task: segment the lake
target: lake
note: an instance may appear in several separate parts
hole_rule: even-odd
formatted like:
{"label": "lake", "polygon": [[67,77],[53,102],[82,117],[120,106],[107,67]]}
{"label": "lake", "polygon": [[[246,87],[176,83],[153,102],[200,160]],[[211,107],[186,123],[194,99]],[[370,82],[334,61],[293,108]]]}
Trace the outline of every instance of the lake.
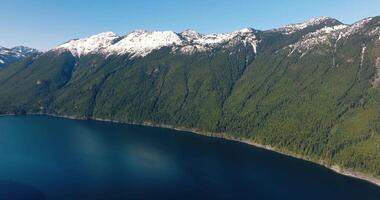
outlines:
{"label": "lake", "polygon": [[44,116],[0,116],[0,200],[50,199],[54,200],[119,199],[263,199],[299,200],[324,199],[365,200],[380,199],[380,187],[364,181],[337,174],[330,170],[315,164],[237,142],[203,136],[181,131],[133,125],[117,124],[104,122],[71,120]]}

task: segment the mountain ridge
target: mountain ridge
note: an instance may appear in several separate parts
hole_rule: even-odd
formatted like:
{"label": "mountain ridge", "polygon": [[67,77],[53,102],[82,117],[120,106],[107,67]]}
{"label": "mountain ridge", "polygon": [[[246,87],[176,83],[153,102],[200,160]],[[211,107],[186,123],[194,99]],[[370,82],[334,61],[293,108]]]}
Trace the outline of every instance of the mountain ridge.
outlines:
{"label": "mountain ridge", "polygon": [[[91,53],[103,53],[108,55],[113,54],[133,54],[133,56],[139,56],[144,57],[152,51],[164,47],[174,47],[179,48],[181,53],[192,53],[198,51],[206,51],[224,43],[227,43],[236,38],[241,37],[240,41],[251,46],[256,51],[260,41],[258,32],[277,32],[286,35],[290,35],[311,27],[318,27],[315,32],[311,32],[310,34],[314,33],[316,38],[320,34],[328,35],[332,33],[338,32],[339,37],[348,37],[366,23],[372,20],[372,18],[366,18],[350,25],[346,25],[333,18],[325,17],[316,17],[304,22],[286,25],[280,28],[264,31],[256,30],[252,28],[246,28],[228,33],[209,34],[205,35],[189,29],[179,33],[171,31],[157,31],[135,30],[123,36],[119,36],[112,32],[104,32],[84,38],[71,40],[52,49],[55,50],[68,50],[75,56],[85,55]],[[378,30],[372,34],[380,34]],[[339,34],[344,31],[346,34]]]}
{"label": "mountain ridge", "polygon": [[3,47],[0,46],[0,69],[5,67],[22,59],[32,55],[42,53],[36,49],[27,47],[25,46],[16,46],[11,48],[7,48]]}

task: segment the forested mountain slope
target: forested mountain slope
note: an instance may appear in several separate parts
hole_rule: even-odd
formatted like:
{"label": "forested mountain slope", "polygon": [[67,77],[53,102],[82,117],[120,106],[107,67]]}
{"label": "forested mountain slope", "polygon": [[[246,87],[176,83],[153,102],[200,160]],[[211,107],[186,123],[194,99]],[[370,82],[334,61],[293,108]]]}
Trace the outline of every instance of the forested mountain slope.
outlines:
{"label": "forested mountain slope", "polygon": [[248,139],[298,154],[374,175],[380,177],[380,17],[367,18],[351,25],[345,25],[334,19],[321,17],[301,23],[289,25],[278,29],[264,31],[245,29],[225,34],[203,35],[190,30],[181,33],[136,31],[121,37],[109,32],[77,40],[72,40],[45,53],[16,63],[0,71],[0,113],[42,113],[75,116],[79,118],[98,118],[137,123],[148,122],[189,128],[207,132],[224,133],[236,138]]}

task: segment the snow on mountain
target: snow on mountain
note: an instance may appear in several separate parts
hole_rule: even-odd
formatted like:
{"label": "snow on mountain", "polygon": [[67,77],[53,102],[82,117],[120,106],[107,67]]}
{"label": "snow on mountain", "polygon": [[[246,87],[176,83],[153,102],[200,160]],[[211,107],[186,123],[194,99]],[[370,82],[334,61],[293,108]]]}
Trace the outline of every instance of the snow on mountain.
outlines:
{"label": "snow on mountain", "polygon": [[10,49],[14,52],[16,52],[22,55],[26,56],[36,53],[40,52],[36,49],[24,46],[17,46]]}
{"label": "snow on mountain", "polygon": [[257,32],[254,29],[250,28],[245,28],[240,30],[236,32],[235,33],[235,37],[237,36],[241,37],[242,40],[246,46],[249,45],[253,48],[254,52],[257,53],[257,48],[259,41],[255,34]]}
{"label": "snow on mountain", "polygon": [[128,34],[116,43],[109,46],[105,51],[111,53],[122,54],[129,53],[135,55],[141,56],[145,56],[154,50],[163,47],[174,45],[182,45],[183,42],[177,33],[170,31],[163,31],[161,32],[157,31],[149,32],[142,30],[138,30]]}
{"label": "snow on mountain", "polygon": [[379,21],[379,26],[375,28],[368,33],[369,36],[379,36],[379,41],[380,39],[380,23]]}
{"label": "snow on mountain", "polygon": [[39,51],[35,49],[23,46],[15,46],[17,47],[10,48],[0,47],[0,55],[4,56],[8,56],[16,58],[19,58],[26,57],[34,53],[38,53]]}
{"label": "snow on mountain", "polygon": [[90,53],[99,52],[107,48],[111,45],[112,45],[115,40],[119,38],[115,33],[111,32],[105,32],[85,38],[81,39],[72,40],[61,45],[56,48],[57,49],[65,49],[70,51],[74,56],[78,56],[79,57]]}
{"label": "snow on mountain", "polygon": [[338,21],[332,18],[322,16],[320,17],[316,17],[301,23],[291,24],[290,24],[278,29],[274,29],[273,31],[278,31],[286,35],[288,35],[300,30],[304,29],[311,26],[319,25],[325,23],[329,21],[334,22],[338,22]]}
{"label": "snow on mountain", "polygon": [[0,68],[2,68],[5,66],[15,62],[23,58],[30,56],[34,54],[39,53],[39,51],[35,49],[23,46],[19,46],[11,48],[0,47]]}
{"label": "snow on mountain", "polygon": [[291,49],[290,55],[296,52],[301,53],[301,57],[307,53],[310,50],[319,45],[328,45],[332,47],[336,48],[337,42],[341,40],[352,36],[356,34],[364,34],[369,36],[376,37],[380,40],[380,21],[377,21],[378,25],[373,28],[368,30],[364,30],[364,27],[368,27],[366,25],[371,22],[373,18],[366,18],[355,23],[351,25],[344,25],[344,24],[332,26],[326,26],[313,32],[309,33],[305,35],[297,42],[286,47]]}
{"label": "snow on mountain", "polygon": [[297,42],[293,44],[289,45],[289,47],[293,50],[289,53],[292,54],[296,51],[300,53],[302,53],[301,57],[307,53],[307,51],[311,49],[317,45],[328,44],[328,45],[332,45],[343,36],[341,30],[343,30],[347,28],[349,26],[345,25],[335,25],[337,26],[327,27],[327,26],[320,29],[314,32],[309,33],[304,36]]}
{"label": "snow on mountain", "polygon": [[[118,36],[111,32],[102,33],[81,39],[72,40],[53,49],[54,50],[69,50],[73,55],[78,57],[89,54],[97,54],[114,55],[129,54],[133,57],[143,57],[155,50],[165,47],[172,48],[173,52],[188,54],[207,51],[217,48],[227,48],[239,44],[243,44],[247,47],[252,48],[255,53],[257,53],[257,47],[260,41],[257,35],[258,31],[250,28],[246,28],[240,30],[228,33],[211,34],[203,35],[192,30],[188,30],[178,33],[171,31],[151,31],[139,30],[131,32],[124,36]],[[270,30],[272,32],[279,32],[285,35],[288,35],[311,26],[318,27],[319,29],[302,36],[300,40],[286,47],[290,49],[291,54],[295,52],[300,52],[304,55],[309,50],[318,45],[325,44],[336,46],[337,41],[344,38],[360,32],[365,25],[371,22],[372,18],[365,19],[351,25],[345,25],[335,19],[327,17],[316,17],[301,23],[287,25],[281,28]],[[379,26],[368,33],[380,37],[380,29]]]}
{"label": "snow on mountain", "polygon": [[[172,49],[178,49],[183,53],[192,53],[195,51],[206,51],[218,46],[225,44],[230,45],[236,44],[236,42],[243,42],[244,44],[252,46],[255,52],[258,43],[254,29],[247,28],[230,33],[215,34],[203,35],[192,30],[188,30],[181,33],[176,33],[172,31],[156,31],[150,32],[143,30],[134,31],[122,37],[120,37],[111,32],[102,33],[82,39],[72,40],[55,48],[54,50],[68,50],[75,56],[79,57],[83,55],[99,53],[108,55],[115,54],[130,54],[133,56],[145,56],[155,50],[165,47],[175,47]],[[237,40],[233,40],[236,38],[240,38]]]}
{"label": "snow on mountain", "polygon": [[191,41],[193,41],[201,38],[204,36],[201,34],[196,32],[196,31],[188,29],[181,33],[180,34],[184,39],[190,42]]}
{"label": "snow on mountain", "polygon": [[211,34],[207,35],[203,35],[190,30],[180,33],[189,43],[185,46],[181,48],[181,51],[187,53],[191,53],[195,51],[205,51],[209,50],[213,48],[224,44],[226,47],[234,45],[242,41],[246,46],[250,45],[253,49],[256,54],[256,49],[259,41],[257,39],[254,30],[250,28],[246,28],[231,33]]}
{"label": "snow on mountain", "polygon": [[0,55],[3,56],[9,57],[13,57],[17,58],[22,56],[22,54],[16,51],[12,51],[12,49],[9,49],[4,47],[0,47]]}
{"label": "snow on mountain", "polygon": [[4,47],[0,47],[0,54],[2,54],[2,55],[10,53],[12,51],[9,49]]}
{"label": "snow on mountain", "polygon": [[349,36],[357,33],[360,32],[361,29],[373,19],[374,18],[367,18],[362,20],[361,20],[353,24],[347,28],[343,34],[343,37],[347,37]]}
{"label": "snow on mountain", "polygon": [[253,29],[246,28],[244,29],[230,33],[215,34],[211,34],[200,37],[194,40],[194,44],[195,43],[202,45],[208,45],[222,43],[230,40],[238,36],[248,36],[250,40],[251,39],[256,39]]}

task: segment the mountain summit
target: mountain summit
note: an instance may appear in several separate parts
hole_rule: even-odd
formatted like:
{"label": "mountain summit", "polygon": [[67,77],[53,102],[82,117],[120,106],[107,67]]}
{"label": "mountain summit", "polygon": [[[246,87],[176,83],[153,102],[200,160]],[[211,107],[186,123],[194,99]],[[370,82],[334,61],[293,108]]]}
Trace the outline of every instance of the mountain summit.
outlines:
{"label": "mountain summit", "polygon": [[38,50],[31,48],[23,46],[15,46],[17,47],[10,48],[0,47],[0,69],[6,67],[6,66],[18,61],[29,56],[40,53]]}
{"label": "mountain summit", "polygon": [[305,21],[301,23],[291,24],[285,26],[278,29],[275,29],[275,31],[279,31],[283,33],[288,35],[307,28],[315,26],[328,27],[339,25],[343,24],[342,23],[336,19],[324,16],[319,17],[312,18],[309,20]]}

